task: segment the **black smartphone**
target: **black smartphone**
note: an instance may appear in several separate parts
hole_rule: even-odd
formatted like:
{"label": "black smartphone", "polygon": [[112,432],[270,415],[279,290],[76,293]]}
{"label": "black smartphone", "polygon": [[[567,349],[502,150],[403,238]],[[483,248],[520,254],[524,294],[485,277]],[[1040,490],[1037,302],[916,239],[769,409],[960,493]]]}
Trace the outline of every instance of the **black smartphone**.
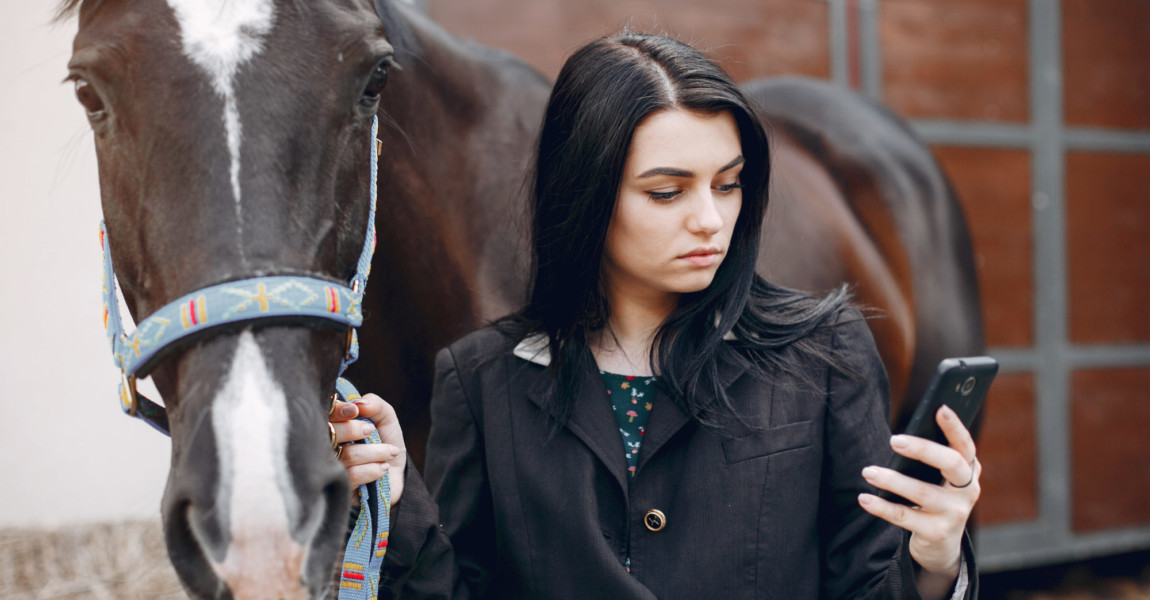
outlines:
{"label": "black smartphone", "polygon": [[[938,410],[942,405],[950,406],[968,430],[974,421],[998,370],[998,363],[992,358],[985,356],[961,358],[949,358],[941,361],[922,399],[919,403],[904,433],[924,438],[945,445],[949,445],[935,418]],[[892,469],[931,484],[938,484],[943,481],[940,471],[919,461],[895,454],[888,467]],[[879,490],[879,497],[910,506],[909,500],[885,490]]]}

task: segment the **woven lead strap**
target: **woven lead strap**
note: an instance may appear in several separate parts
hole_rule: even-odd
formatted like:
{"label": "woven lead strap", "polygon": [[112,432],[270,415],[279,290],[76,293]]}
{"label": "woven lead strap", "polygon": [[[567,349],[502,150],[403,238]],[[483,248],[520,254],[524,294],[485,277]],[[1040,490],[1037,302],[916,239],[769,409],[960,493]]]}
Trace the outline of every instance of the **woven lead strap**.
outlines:
{"label": "woven lead strap", "polygon": [[[389,473],[372,483],[358,486],[360,508],[355,525],[346,545],[342,564],[338,600],[378,600],[381,571],[388,544],[391,502]],[[364,245],[351,286],[361,293],[365,292],[376,242],[375,223],[377,200],[378,149],[378,117],[374,117],[371,130],[370,173],[370,198],[368,224]],[[336,381],[337,395],[341,401],[355,401],[361,397],[355,386],[341,376]],[[353,330],[348,350],[340,370],[340,374],[358,358],[359,345],[357,333]],[[373,430],[366,443],[382,443],[378,432]]]}
{"label": "woven lead strap", "polygon": [[[360,509],[355,525],[347,543],[341,569],[339,600],[377,600],[382,563],[387,550],[390,522],[390,509],[391,503],[389,475],[385,475],[373,483],[359,486],[358,490]],[[352,384],[342,377],[337,380],[336,390],[340,400],[345,402],[358,400],[361,396]],[[377,432],[373,431],[366,443],[382,443]]]}

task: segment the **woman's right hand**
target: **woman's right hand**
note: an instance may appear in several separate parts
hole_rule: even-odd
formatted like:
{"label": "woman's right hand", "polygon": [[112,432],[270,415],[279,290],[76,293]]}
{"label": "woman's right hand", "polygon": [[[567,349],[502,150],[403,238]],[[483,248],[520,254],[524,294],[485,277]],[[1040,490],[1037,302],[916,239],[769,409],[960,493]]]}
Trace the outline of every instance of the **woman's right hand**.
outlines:
{"label": "woman's right hand", "polygon": [[[388,473],[392,505],[396,505],[402,497],[407,456],[403,435],[393,407],[375,394],[367,394],[354,402],[337,404],[329,418],[335,432],[335,441],[342,444],[363,439],[369,436],[373,428],[379,433],[382,444],[345,444],[339,459],[347,470],[352,487],[373,482]],[[364,417],[370,419],[370,423],[355,418]],[[353,502],[357,497],[353,493]]]}

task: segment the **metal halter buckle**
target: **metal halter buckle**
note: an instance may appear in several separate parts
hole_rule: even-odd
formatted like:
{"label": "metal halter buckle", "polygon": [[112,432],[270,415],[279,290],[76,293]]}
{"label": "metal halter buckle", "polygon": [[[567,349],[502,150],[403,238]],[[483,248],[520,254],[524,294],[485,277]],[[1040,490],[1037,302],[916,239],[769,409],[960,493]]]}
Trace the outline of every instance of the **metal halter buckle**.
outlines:
{"label": "metal halter buckle", "polygon": [[354,339],[355,333],[355,327],[349,327],[346,334],[345,343],[345,353],[344,360],[346,361],[350,359],[352,351],[352,344]]}
{"label": "metal halter buckle", "polygon": [[127,374],[125,371],[121,371],[120,396],[122,407],[127,414],[133,417],[137,416],[139,403],[136,388],[136,376]]}

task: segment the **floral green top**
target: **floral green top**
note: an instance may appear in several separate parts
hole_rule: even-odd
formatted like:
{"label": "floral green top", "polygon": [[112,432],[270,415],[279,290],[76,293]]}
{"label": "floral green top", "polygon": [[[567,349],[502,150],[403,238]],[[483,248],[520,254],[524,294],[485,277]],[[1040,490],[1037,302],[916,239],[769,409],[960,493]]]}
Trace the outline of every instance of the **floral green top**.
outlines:
{"label": "floral green top", "polygon": [[635,476],[641,443],[653,405],[655,377],[642,377],[621,375],[600,371],[616,416],[622,438],[626,461],[631,478]]}

